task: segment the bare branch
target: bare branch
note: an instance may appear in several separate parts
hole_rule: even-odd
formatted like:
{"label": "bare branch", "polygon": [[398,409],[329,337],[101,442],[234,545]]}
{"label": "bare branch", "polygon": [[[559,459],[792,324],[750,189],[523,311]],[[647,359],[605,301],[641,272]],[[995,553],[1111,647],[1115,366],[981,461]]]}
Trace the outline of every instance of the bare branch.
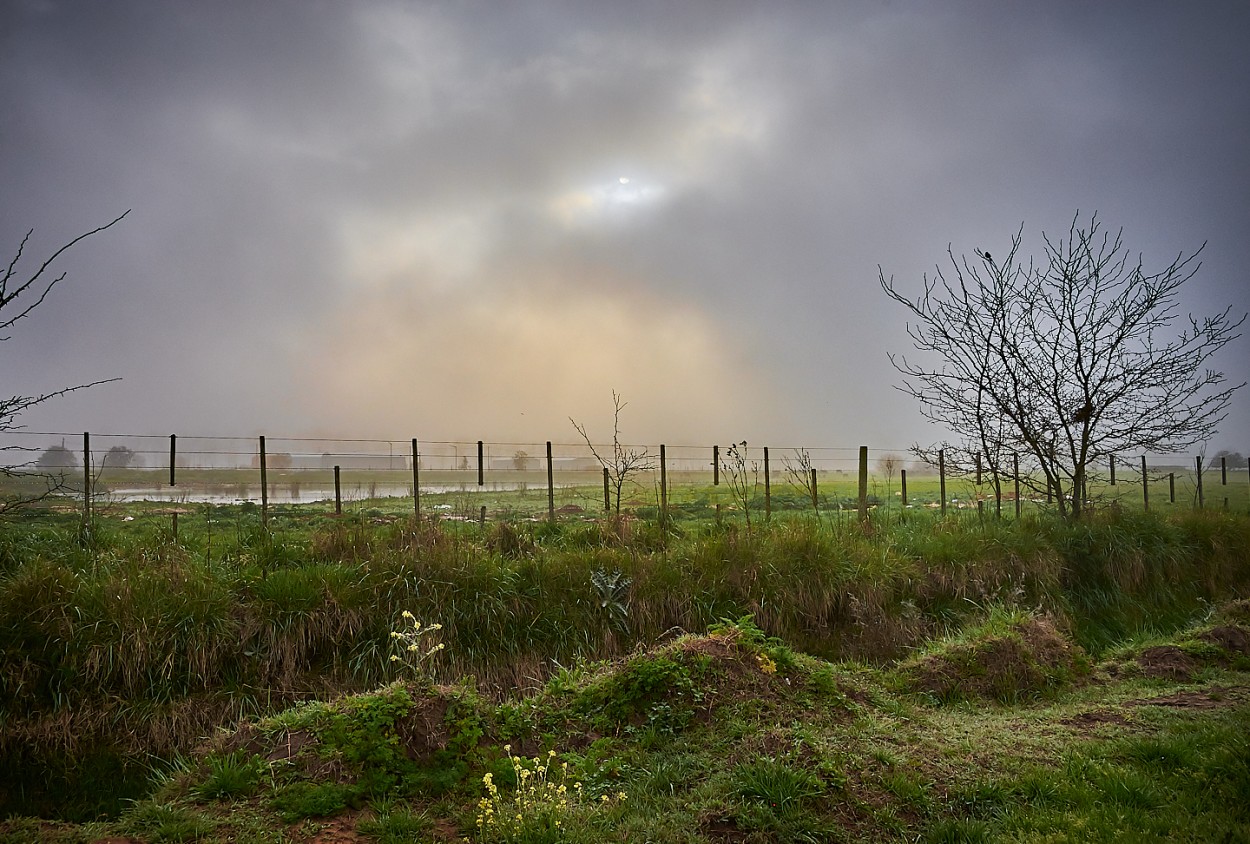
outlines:
{"label": "bare branch", "polygon": [[[78,236],[59,248],[49,257],[25,280],[19,280],[18,267],[33,231],[26,233],[0,279],[0,331],[10,328],[42,304],[52,289],[66,277],[64,273],[52,278],[44,278],[54,261],[77,243],[118,223],[129,214],[129,210],[110,222]],[[60,474],[50,474],[32,471],[32,464],[27,461],[14,464],[0,465],[0,477],[7,482],[0,491],[0,515],[40,501],[67,489],[65,477]],[[112,378],[64,388],[40,395],[0,397],[0,433],[19,430],[18,417],[25,411],[58,397],[120,379]],[[24,294],[34,296],[23,307],[14,303]],[[21,448],[4,446],[0,452],[26,451]],[[31,492],[41,482],[43,488]],[[7,340],[8,336],[0,336],[0,341]]]}
{"label": "bare branch", "polygon": [[[106,224],[76,237],[61,247],[42,263],[34,273],[25,281],[10,289],[10,284],[16,272],[16,268],[26,244],[33,233],[33,229],[27,232],[0,282],[0,314],[21,295],[31,288],[40,289],[37,285],[49,267],[60,255],[79,242],[111,227],[131,213],[129,209],[123,214]],[[65,278],[65,273],[44,283],[37,298],[26,307],[15,314],[0,316],[0,330],[5,330],[27,316],[42,303],[54,286]],[[9,337],[0,337],[0,340],[7,340]]]}

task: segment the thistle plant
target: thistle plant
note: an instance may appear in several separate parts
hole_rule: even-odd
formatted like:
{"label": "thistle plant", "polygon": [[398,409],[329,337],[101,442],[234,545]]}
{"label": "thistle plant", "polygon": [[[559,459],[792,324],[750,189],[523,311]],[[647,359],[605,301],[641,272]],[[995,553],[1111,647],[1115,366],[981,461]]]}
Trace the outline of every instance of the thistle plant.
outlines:
{"label": "thistle plant", "polygon": [[591,584],[596,594],[599,608],[613,625],[618,625],[623,631],[627,626],[629,607],[629,588],[633,580],[618,569],[610,572],[604,569],[597,569],[591,572]]}
{"label": "thistle plant", "polygon": [[431,665],[432,658],[446,647],[438,638],[438,632],[442,629],[442,625],[438,623],[425,624],[405,609],[401,614],[401,618],[409,624],[409,629],[394,631],[390,633],[396,652],[389,657],[392,662],[401,663],[409,672],[414,680],[427,684],[433,684]]}

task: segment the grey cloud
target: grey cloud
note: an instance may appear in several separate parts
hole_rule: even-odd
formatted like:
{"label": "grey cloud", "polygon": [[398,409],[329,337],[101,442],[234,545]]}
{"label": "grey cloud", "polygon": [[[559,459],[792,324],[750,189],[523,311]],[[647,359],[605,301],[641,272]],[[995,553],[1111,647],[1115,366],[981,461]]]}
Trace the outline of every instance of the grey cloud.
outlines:
{"label": "grey cloud", "polygon": [[[1250,187],[1244,156],[1250,111],[1244,11],[1234,4],[1149,4],[483,3],[158,3],[133,1],[104,4],[8,3],[1,12],[0,185],[0,242],[6,248],[32,225],[45,248],[134,206],[125,228],[83,245],[65,262],[72,276],[39,316],[41,329],[18,336],[2,350],[16,384],[63,383],[120,373],[125,387],[49,408],[41,419],[159,430],[192,423],[225,433],[277,425],[297,434],[320,397],[302,369],[317,352],[369,341],[367,336],[335,337],[336,316],[374,295],[420,311],[473,300],[561,302],[575,289],[696,307],[775,390],[776,411],[751,421],[780,435],[836,444],[883,437],[890,448],[924,435],[914,408],[893,391],[886,349],[904,349],[903,318],[876,289],[876,266],[916,285],[951,243],[958,252],[1004,243],[1023,221],[1027,238],[1063,229],[1076,210],[1097,210],[1153,263],[1211,240],[1190,308],[1250,310],[1244,274]],[[553,217],[553,202],[620,176],[668,191],[652,204],[568,226]],[[1241,396],[1229,427],[1229,445],[1250,441],[1250,400]],[[1239,381],[1247,376],[1241,354],[1223,364]],[[376,251],[378,266],[355,262],[353,248]],[[586,388],[606,396],[612,374]]]}

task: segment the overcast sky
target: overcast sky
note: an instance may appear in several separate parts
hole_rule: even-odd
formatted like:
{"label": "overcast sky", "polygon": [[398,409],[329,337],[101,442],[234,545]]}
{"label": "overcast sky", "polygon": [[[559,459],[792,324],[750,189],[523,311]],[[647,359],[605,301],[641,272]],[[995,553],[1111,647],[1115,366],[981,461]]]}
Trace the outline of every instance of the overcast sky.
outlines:
{"label": "overcast sky", "polygon": [[[0,0],[0,254],[8,260],[31,227],[27,256],[42,259],[66,241],[131,209],[128,219],[77,246],[57,263],[69,276],[2,347],[3,395],[35,393],[96,379],[123,379],[28,412],[28,429],[121,433],[574,441],[570,415],[610,435],[612,389],[630,402],[621,421],[628,441],[894,447],[932,438],[886,357],[909,349],[905,313],[879,291],[877,265],[913,294],[947,250],[1003,252],[1022,223],[1027,251],[1041,253],[1041,233],[1064,234],[1075,212],[1097,212],[1153,268],[1208,241],[1202,270],[1187,289],[1186,312],[1250,311],[1250,7],[1243,2],[481,2],[237,2]],[[1242,391],[1212,449],[1250,450],[1250,393]],[[1216,363],[1235,381],[1247,379],[1250,344],[1243,338]]]}

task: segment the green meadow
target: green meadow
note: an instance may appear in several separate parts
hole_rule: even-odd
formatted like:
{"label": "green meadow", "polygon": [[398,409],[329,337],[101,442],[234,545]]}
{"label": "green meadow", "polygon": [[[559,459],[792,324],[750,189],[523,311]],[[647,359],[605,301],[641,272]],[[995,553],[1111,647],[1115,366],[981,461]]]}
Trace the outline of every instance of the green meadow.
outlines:
{"label": "green meadow", "polygon": [[947,516],[938,511],[936,477],[911,477],[904,509],[897,478],[873,480],[868,521],[860,521],[855,477],[820,477],[818,503],[783,482],[736,497],[725,485],[677,483],[665,510],[648,487],[627,491],[623,517],[604,516],[602,488],[591,484],[556,489],[557,521],[547,520],[547,487],[423,494],[419,521],[411,498],[353,498],[337,516],[332,505],[118,504],[101,495],[87,524],[70,498],[0,525],[0,760],[0,841],[904,841],[1250,840],[1250,817],[1236,795],[1250,794],[1250,530],[1244,480],[1221,489],[1216,475],[1199,510],[1191,486],[1170,505],[1165,482],[1144,513],[1138,485],[1099,490],[1104,506],[1081,523],[1059,522],[1038,502],[997,502],[967,480],[949,484]]}

